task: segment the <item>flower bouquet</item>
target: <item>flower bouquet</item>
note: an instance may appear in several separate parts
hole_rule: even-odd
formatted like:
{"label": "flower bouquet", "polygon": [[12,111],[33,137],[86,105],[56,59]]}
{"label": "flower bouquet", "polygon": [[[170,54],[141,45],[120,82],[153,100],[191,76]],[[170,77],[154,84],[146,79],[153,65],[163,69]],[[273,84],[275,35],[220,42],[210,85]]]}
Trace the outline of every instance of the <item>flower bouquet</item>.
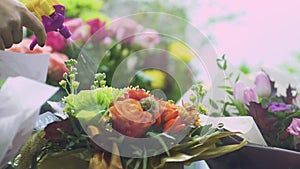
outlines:
{"label": "flower bouquet", "polygon": [[35,132],[23,147],[18,155],[15,159],[13,164],[21,169],[35,168],[42,169],[65,168],[63,169],[73,168],[85,168],[94,169],[99,168],[103,169],[108,168],[124,169],[153,168],[183,168],[183,164],[189,164],[195,161],[207,159],[223,155],[236,150],[244,146],[247,142],[243,139],[241,142],[228,145],[223,145],[220,139],[235,135],[239,133],[225,131],[222,127],[214,128],[210,125],[201,125],[199,117],[199,113],[205,111],[199,101],[203,96],[203,90],[202,86],[198,84],[193,87],[195,94],[190,103],[182,103],[182,106],[178,106],[171,101],[164,101],[152,95],[148,92],[142,89],[132,87],[122,88],[113,88],[105,85],[105,74],[96,74],[94,83],[89,90],[82,90],[77,93],[79,83],[75,79],[77,71],[74,65],[76,61],[72,59],[66,62],[69,72],[64,75],[65,79],[59,83],[68,91],[68,96],[63,99],[64,106],[63,112],[57,111],[56,115],[60,120],[49,124],[43,129]]}
{"label": "flower bouquet", "polygon": [[[299,149],[299,117],[300,113],[298,104],[299,96],[298,92],[295,87],[295,84],[291,84],[294,80],[289,80],[281,74],[275,70],[266,67],[257,73],[253,82],[248,83],[240,79],[243,75],[239,73],[229,72],[227,68],[227,62],[225,57],[218,60],[218,67],[226,73],[225,81],[228,81],[232,85],[218,86],[226,91],[226,98],[222,101],[216,100],[223,111],[223,116],[252,116],[264,139],[269,147],[254,144],[250,144],[232,155],[219,158],[219,165],[226,166],[229,168],[269,168],[300,168],[297,160],[300,156]],[[230,163],[231,159],[243,161],[241,163],[237,164]],[[251,158],[242,158],[256,153],[260,155]],[[281,78],[285,79],[284,83],[279,79]],[[214,167],[218,167],[214,161],[213,163]],[[265,158],[265,156],[269,156],[271,158]],[[280,77],[274,78],[275,75]],[[263,159],[261,155],[264,155]]]}

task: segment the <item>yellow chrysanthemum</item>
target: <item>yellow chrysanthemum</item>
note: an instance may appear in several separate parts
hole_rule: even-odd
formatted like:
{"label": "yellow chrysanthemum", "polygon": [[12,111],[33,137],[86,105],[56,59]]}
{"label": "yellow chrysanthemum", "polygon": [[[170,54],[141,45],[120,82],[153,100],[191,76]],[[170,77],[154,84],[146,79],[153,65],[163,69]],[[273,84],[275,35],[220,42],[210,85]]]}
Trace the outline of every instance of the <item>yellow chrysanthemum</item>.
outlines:
{"label": "yellow chrysanthemum", "polygon": [[163,89],[166,85],[166,74],[163,72],[159,70],[155,69],[150,69],[152,70],[144,70],[144,73],[148,76],[153,79],[153,82],[151,84],[153,88],[159,89]]}
{"label": "yellow chrysanthemum", "polygon": [[194,52],[187,47],[186,45],[181,42],[177,41],[176,41],[172,43],[171,43],[169,47],[169,52],[174,56],[181,60],[182,60],[186,63],[189,63],[191,59],[195,57],[196,56]]}

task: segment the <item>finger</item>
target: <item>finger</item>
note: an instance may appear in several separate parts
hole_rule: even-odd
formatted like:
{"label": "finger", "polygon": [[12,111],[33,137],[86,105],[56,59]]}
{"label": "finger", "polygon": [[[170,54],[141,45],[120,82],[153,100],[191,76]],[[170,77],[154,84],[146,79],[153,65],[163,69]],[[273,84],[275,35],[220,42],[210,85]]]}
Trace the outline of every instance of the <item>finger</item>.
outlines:
{"label": "finger", "polygon": [[46,39],[46,34],[45,29],[43,25],[37,17],[30,12],[28,10],[23,16],[22,20],[22,24],[30,30],[33,31],[37,38],[37,43],[38,41],[39,46],[44,46]]}
{"label": "finger", "polygon": [[1,36],[5,46],[5,48],[10,48],[11,47],[13,43],[13,39],[11,31],[9,31],[7,32],[2,34]]}
{"label": "finger", "polygon": [[3,41],[1,37],[0,38],[0,50],[4,50],[5,48],[4,42]]}
{"label": "finger", "polygon": [[19,43],[21,42],[23,37],[23,32],[22,27],[21,25],[17,25],[13,27],[12,33],[13,43]]}

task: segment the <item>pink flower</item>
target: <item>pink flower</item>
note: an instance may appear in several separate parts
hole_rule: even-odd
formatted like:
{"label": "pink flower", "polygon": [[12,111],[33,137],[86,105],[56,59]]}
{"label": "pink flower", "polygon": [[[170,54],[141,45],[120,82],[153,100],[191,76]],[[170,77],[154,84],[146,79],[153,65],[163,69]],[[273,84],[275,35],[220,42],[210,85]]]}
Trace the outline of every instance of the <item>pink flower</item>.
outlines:
{"label": "pink flower", "polygon": [[100,19],[96,18],[97,19],[94,19],[87,21],[87,23],[90,27],[90,34],[95,36],[95,40],[101,40],[108,36],[109,35],[109,31],[105,28],[106,23],[105,22],[101,22]]}
{"label": "pink flower", "polygon": [[90,26],[88,25],[82,25],[82,26],[77,28],[73,33],[72,31],[72,35],[71,37],[73,41],[75,41],[80,44],[84,44],[89,38],[91,34],[90,33]]}
{"label": "pink flower", "polygon": [[234,99],[238,101],[243,102],[243,92],[246,87],[245,83],[241,82],[243,81],[238,81],[235,85],[233,89],[233,93]]}
{"label": "pink flower", "polygon": [[297,136],[299,136],[300,134],[300,119],[298,118],[293,118],[291,123],[287,129],[285,130],[292,135]]}
{"label": "pink flower", "polygon": [[100,19],[96,18],[97,19],[94,19],[87,21],[87,24],[90,26],[91,30],[90,28],[90,33],[93,34],[99,30],[100,29],[105,27],[105,22],[101,22]]}
{"label": "pink flower", "polygon": [[239,81],[239,83],[238,81],[234,87],[233,92],[234,99],[241,102],[245,104],[249,104],[249,102],[258,102],[258,98],[257,94],[254,89],[246,86],[243,82]]}
{"label": "pink flower", "polygon": [[143,29],[143,27],[132,19],[124,18],[116,18],[112,23],[110,26],[109,30],[111,31],[112,36],[115,36],[118,41],[123,41],[128,44],[132,44],[134,40],[135,34],[139,32],[139,31]]}
{"label": "pink flower", "polygon": [[258,102],[258,98],[257,94],[253,88],[247,87],[246,87],[243,92],[243,101],[245,104],[249,104],[249,102]]}
{"label": "pink flower", "polygon": [[80,18],[75,18],[73,19],[68,19],[65,21],[65,25],[68,27],[71,32],[73,32],[77,29],[83,25],[83,20]]}
{"label": "pink flower", "polygon": [[65,39],[59,32],[57,32],[51,31],[53,32],[48,32],[47,35],[46,45],[52,47],[53,51],[60,51],[66,48],[66,44]]}
{"label": "pink flower", "polygon": [[65,24],[70,30],[72,34],[71,39],[76,42],[76,43],[81,44],[85,43],[89,38],[91,34],[90,33],[91,29],[89,25],[84,23],[82,19],[80,18],[76,18],[74,19],[70,19],[65,22]]}
{"label": "pink flower", "polygon": [[53,49],[49,46],[45,46],[43,47],[37,46],[33,49],[35,50],[31,50],[30,51],[29,46],[32,41],[32,39],[26,38],[24,38],[19,44],[15,44],[10,48],[5,50],[8,51],[19,53],[30,53],[35,54],[46,53],[50,53],[52,50]]}
{"label": "pink flower", "polygon": [[160,38],[157,31],[151,29],[147,29],[145,30],[141,33],[135,37],[135,43],[141,46],[141,47],[148,48],[152,48],[157,44],[160,42]]}
{"label": "pink flower", "polygon": [[62,80],[63,78],[63,74],[66,72],[68,72],[68,70],[64,62],[69,59],[66,55],[60,53],[54,52],[56,53],[51,53],[50,56],[49,64],[48,69],[48,77],[53,80],[58,81]]}
{"label": "pink flower", "polygon": [[267,74],[261,71],[257,74],[257,75],[255,79],[255,91],[257,92],[258,96],[263,97],[269,97],[271,94],[271,86],[270,81]]}

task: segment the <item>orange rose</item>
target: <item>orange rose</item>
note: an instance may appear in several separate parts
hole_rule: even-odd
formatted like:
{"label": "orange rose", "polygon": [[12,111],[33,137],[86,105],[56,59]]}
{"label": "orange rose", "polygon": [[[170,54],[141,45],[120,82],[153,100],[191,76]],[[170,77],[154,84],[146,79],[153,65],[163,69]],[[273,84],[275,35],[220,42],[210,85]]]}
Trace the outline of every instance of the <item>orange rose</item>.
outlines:
{"label": "orange rose", "polygon": [[159,101],[160,109],[160,118],[156,118],[156,125],[158,125],[162,127],[164,132],[173,133],[179,132],[185,129],[186,129],[187,126],[191,125],[195,121],[194,116],[195,112],[190,112],[183,108],[178,106],[171,102]]}
{"label": "orange rose", "polygon": [[126,99],[114,102],[113,106],[109,108],[110,113],[112,113],[112,118],[113,120],[112,127],[119,132],[127,136],[132,137],[138,138],[143,136],[155,121],[151,113],[148,112],[143,110],[139,101],[129,98],[127,99]]}
{"label": "orange rose", "polygon": [[127,98],[135,99],[136,100],[140,100],[142,99],[150,96],[151,95],[144,90],[142,89],[129,89],[127,92]]}

